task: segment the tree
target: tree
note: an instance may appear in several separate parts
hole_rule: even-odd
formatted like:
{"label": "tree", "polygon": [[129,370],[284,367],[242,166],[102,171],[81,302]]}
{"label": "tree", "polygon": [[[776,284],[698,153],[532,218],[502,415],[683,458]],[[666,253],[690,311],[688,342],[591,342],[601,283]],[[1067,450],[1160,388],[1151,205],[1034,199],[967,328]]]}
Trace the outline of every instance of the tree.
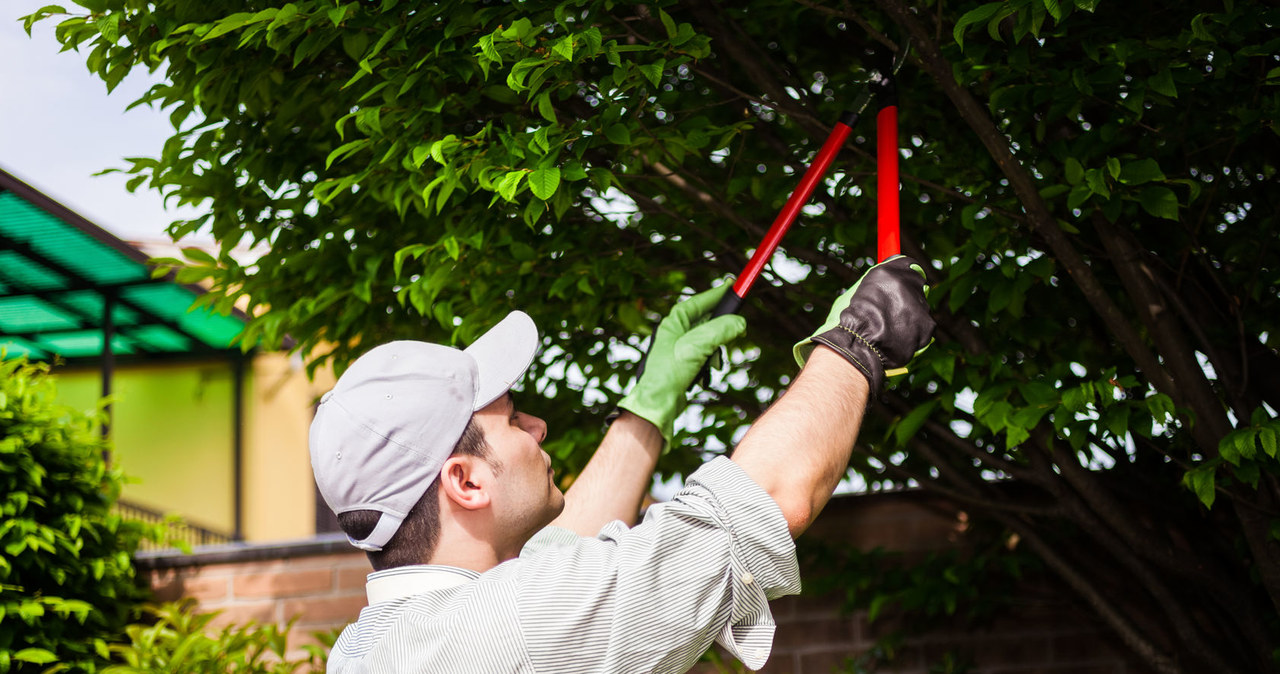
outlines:
{"label": "tree", "polygon": [[[147,185],[182,203],[207,203],[210,216],[172,225],[172,235],[210,231],[224,252],[191,258],[183,278],[208,278],[221,308],[246,295],[255,315],[243,340],[277,345],[289,333],[301,350],[341,366],[371,343],[398,337],[468,340],[512,307],[529,310],[547,336],[532,406],[560,433],[547,447],[570,472],[582,464],[599,431],[598,413],[635,368],[637,336],[680,295],[739,269],[833,122],[867,82],[877,59],[911,41],[911,55],[900,76],[905,251],[928,264],[938,341],[878,402],[854,466],[877,487],[916,485],[944,495],[1034,554],[1154,672],[1255,671],[1273,668],[1280,627],[1280,485],[1276,458],[1280,365],[1275,348],[1277,293],[1277,9],[1261,2],[1126,3],[1070,0],[934,3],[882,0],[864,7],[845,2],[432,2],[82,0],[83,11],[42,10],[60,21],[56,35],[112,87],[132,68],[163,68],[169,77],[138,102],[170,108],[176,131],[159,158],[131,158],[132,188]],[[750,369],[698,399],[703,404],[679,442],[715,448],[728,444],[790,381],[789,345],[815,327],[831,299],[871,264],[874,165],[864,124],[747,308]],[[242,266],[226,252],[240,243],[270,244],[263,258]],[[661,466],[684,471],[697,459],[674,451]]]}

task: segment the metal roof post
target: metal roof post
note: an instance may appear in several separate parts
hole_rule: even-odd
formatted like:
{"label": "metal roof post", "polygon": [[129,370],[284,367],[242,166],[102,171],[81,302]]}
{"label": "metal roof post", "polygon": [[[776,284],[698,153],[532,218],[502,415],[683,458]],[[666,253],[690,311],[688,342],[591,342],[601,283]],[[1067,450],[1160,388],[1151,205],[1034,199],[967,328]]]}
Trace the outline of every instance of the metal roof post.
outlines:
{"label": "metal roof post", "polygon": [[[101,372],[102,398],[107,401],[103,409],[105,417],[101,426],[101,435],[104,440],[109,439],[111,430],[113,407],[109,399],[113,389],[113,380],[115,363],[114,352],[112,344],[115,332],[114,317],[116,294],[114,290],[103,290],[102,295],[103,302],[102,329],[103,346],[101,353]],[[104,459],[109,461],[110,456],[109,450],[104,448]]]}
{"label": "metal roof post", "polygon": [[231,354],[231,363],[233,371],[233,537],[236,542],[243,540],[243,482],[244,408],[244,393],[246,357],[244,353],[238,350]]}

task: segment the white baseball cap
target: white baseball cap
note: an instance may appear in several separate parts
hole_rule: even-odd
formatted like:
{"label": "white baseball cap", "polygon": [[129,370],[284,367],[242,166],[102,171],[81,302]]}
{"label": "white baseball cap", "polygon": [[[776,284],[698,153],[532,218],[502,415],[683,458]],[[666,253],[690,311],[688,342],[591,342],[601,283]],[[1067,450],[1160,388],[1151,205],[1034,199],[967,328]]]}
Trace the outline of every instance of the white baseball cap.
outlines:
{"label": "white baseball cap", "polygon": [[321,399],[310,428],[309,441],[312,466],[321,495],[335,514],[368,509],[382,513],[373,531],[362,540],[349,539],[358,549],[380,551],[435,479],[460,438],[472,414],[505,394],[525,374],[540,344],[536,326],[527,314],[515,310],[464,350],[418,341],[396,341],[378,346],[358,358]]}

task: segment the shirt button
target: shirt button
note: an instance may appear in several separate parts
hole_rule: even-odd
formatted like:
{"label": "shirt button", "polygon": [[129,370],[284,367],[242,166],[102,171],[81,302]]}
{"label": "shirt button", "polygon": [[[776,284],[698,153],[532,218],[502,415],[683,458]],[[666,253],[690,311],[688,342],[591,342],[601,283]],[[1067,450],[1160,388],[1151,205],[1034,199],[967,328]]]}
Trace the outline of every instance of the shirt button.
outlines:
{"label": "shirt button", "polygon": [[741,580],[744,584],[749,585],[754,582],[754,576],[750,572],[746,572],[741,576]]}

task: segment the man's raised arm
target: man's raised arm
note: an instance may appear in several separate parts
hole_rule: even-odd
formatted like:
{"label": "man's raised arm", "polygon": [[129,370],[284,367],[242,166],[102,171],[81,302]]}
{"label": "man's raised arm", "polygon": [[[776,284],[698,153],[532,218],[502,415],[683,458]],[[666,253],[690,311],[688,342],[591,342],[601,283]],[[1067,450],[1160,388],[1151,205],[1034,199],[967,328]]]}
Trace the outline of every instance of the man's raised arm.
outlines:
{"label": "man's raised arm", "polygon": [[797,345],[796,356],[805,366],[788,391],[752,427],[735,449],[732,459],[776,501],[782,511],[794,538],[804,531],[824,507],[838,483],[844,477],[870,395],[880,392],[887,369],[902,367],[930,343],[934,326],[924,294],[923,273],[915,262],[906,257],[896,257],[870,269],[858,283],[837,300],[826,322],[813,336]]}
{"label": "man's raised arm", "polygon": [[619,404],[620,414],[612,423],[598,450],[566,493],[564,511],[552,524],[585,536],[594,536],[607,522],[619,520],[629,525],[635,524],[641,502],[649,487],[657,460],[664,449],[670,447],[675,419],[686,404],[685,394],[712,353],[745,331],[745,319],[736,315],[727,315],[703,321],[730,287],[728,283],[678,303],[657,328],[646,358],[643,373]]}

